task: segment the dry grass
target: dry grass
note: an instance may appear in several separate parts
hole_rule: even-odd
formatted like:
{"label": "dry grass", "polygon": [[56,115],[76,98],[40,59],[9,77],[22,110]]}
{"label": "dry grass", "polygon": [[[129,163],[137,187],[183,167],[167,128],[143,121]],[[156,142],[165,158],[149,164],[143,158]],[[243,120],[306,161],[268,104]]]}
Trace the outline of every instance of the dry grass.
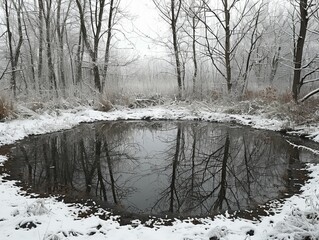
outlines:
{"label": "dry grass", "polygon": [[12,105],[5,97],[1,96],[0,97],[0,120],[3,120],[9,117],[11,112],[12,112],[13,108]]}
{"label": "dry grass", "polygon": [[297,104],[292,105],[290,109],[290,113],[294,121],[299,124],[303,124],[318,123],[319,121],[319,99],[310,99],[305,102]]}
{"label": "dry grass", "polygon": [[260,91],[248,91],[241,97],[237,101],[233,99],[232,101],[227,103],[225,112],[233,114],[242,114],[263,115],[269,118],[273,118],[282,120],[286,120],[293,123],[298,124],[310,124],[319,122],[319,99],[314,98],[298,104],[294,102],[291,93],[280,93],[274,88],[269,87],[265,89]]}
{"label": "dry grass", "polygon": [[99,104],[98,109],[100,111],[107,112],[113,109],[113,104],[106,98],[101,97],[98,104]]}
{"label": "dry grass", "polygon": [[288,103],[293,101],[292,95],[290,92],[282,93],[278,93],[277,89],[276,89],[272,87],[268,87],[262,90],[256,91],[247,90],[243,96],[241,96],[240,100],[244,101],[247,100],[251,101],[252,100],[261,100],[269,103],[272,102],[277,101],[281,103]]}

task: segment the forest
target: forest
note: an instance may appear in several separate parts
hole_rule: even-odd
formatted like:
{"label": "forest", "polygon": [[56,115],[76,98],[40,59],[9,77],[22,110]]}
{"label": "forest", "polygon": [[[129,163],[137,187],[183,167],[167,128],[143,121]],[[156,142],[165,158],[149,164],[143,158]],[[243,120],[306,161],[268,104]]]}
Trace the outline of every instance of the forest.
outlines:
{"label": "forest", "polygon": [[[130,13],[130,8],[134,8],[135,1],[119,0],[1,0],[1,29],[0,42],[1,46],[0,91],[2,102],[31,102],[39,104],[50,101],[64,100],[84,104],[95,102],[104,105],[130,102],[132,98],[156,98],[163,96],[179,100],[191,99],[208,100],[227,96],[239,100],[253,97],[262,92],[282,97],[286,101],[302,102],[319,92],[318,78],[319,6],[318,2],[313,0],[286,0],[282,1],[262,0],[224,0],[220,1],[204,0],[151,0],[148,6],[154,9],[157,14],[152,21],[154,32],[146,32],[142,29],[134,26],[134,21],[140,17]],[[148,42],[144,56],[135,46],[135,42]]]}

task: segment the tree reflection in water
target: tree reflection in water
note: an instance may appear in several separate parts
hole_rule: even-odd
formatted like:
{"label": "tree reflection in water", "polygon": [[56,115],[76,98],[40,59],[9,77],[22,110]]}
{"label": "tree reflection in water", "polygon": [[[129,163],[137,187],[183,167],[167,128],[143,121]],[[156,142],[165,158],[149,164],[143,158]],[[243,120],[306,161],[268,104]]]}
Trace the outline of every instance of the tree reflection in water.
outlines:
{"label": "tree reflection in water", "polygon": [[280,134],[241,127],[210,123],[188,122],[110,122],[108,123],[85,124],[68,131],[33,137],[20,142],[12,150],[13,157],[11,175],[17,178],[21,178],[37,192],[44,192],[52,194],[64,194],[71,197],[82,198],[88,197],[105,201],[111,205],[118,205],[128,211],[142,213],[177,213],[183,215],[209,215],[228,210],[248,209],[272,199],[277,198],[290,187],[291,172],[290,166],[305,156],[297,149],[293,149]]}

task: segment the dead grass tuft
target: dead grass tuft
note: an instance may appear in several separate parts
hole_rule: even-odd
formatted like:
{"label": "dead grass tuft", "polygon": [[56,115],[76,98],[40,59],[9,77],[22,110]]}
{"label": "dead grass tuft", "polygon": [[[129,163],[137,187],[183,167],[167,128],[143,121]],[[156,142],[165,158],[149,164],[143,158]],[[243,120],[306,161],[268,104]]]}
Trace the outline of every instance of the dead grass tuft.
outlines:
{"label": "dead grass tuft", "polygon": [[131,94],[122,92],[117,92],[113,91],[115,92],[107,92],[103,95],[102,99],[106,99],[114,105],[127,106],[131,101]]}
{"label": "dead grass tuft", "polygon": [[0,97],[0,120],[3,120],[9,117],[11,112],[12,112],[13,108],[12,105],[5,97],[1,96]]}
{"label": "dead grass tuft", "polygon": [[241,96],[240,100],[243,101],[260,100],[269,103],[275,102],[284,103],[289,103],[293,102],[292,94],[290,92],[280,93],[278,92],[276,88],[272,87],[268,87],[264,89],[259,91],[255,91],[247,90],[243,96]]}
{"label": "dead grass tuft", "polygon": [[315,123],[319,122],[319,99],[309,99],[308,101],[301,103],[292,105],[290,109],[290,113],[297,124],[306,124]]}
{"label": "dead grass tuft", "polygon": [[235,101],[227,108],[226,113],[238,114],[242,114],[263,115],[269,118],[273,118],[282,120],[292,122],[299,125],[306,124],[319,123],[319,99],[310,99],[307,101],[302,103],[296,104],[293,100],[292,96],[290,92],[283,93],[279,93],[276,89],[271,87],[268,87],[263,90],[259,91],[248,91],[240,98],[238,102]]}
{"label": "dead grass tuft", "polygon": [[99,103],[98,110],[100,111],[107,112],[113,109],[113,105],[110,100],[106,99],[108,98],[103,98],[101,97],[99,101]]}
{"label": "dead grass tuft", "polygon": [[272,87],[268,87],[264,89],[259,91],[257,91],[247,90],[244,95],[241,96],[240,100],[244,101],[257,100],[255,99],[262,100],[268,102],[272,102],[278,100],[278,93],[276,89]]}

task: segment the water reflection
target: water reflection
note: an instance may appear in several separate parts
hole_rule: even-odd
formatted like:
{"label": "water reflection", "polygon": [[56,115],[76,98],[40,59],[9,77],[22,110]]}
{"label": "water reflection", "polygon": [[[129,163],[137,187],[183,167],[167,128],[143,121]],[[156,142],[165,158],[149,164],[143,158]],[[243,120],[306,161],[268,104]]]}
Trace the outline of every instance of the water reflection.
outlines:
{"label": "water reflection", "polygon": [[73,197],[91,197],[105,201],[108,205],[115,205],[128,211],[139,213],[177,213],[183,215],[206,215],[228,210],[247,209],[271,199],[277,198],[291,186],[291,166],[306,157],[297,150],[291,147],[279,134],[239,127],[233,127],[219,124],[192,122],[188,123],[148,122],[112,122],[110,123],[86,124],[71,130],[30,138],[17,144],[12,150],[13,162],[10,170],[12,176],[21,179],[33,188],[35,192],[43,192],[55,194],[63,194]]}

